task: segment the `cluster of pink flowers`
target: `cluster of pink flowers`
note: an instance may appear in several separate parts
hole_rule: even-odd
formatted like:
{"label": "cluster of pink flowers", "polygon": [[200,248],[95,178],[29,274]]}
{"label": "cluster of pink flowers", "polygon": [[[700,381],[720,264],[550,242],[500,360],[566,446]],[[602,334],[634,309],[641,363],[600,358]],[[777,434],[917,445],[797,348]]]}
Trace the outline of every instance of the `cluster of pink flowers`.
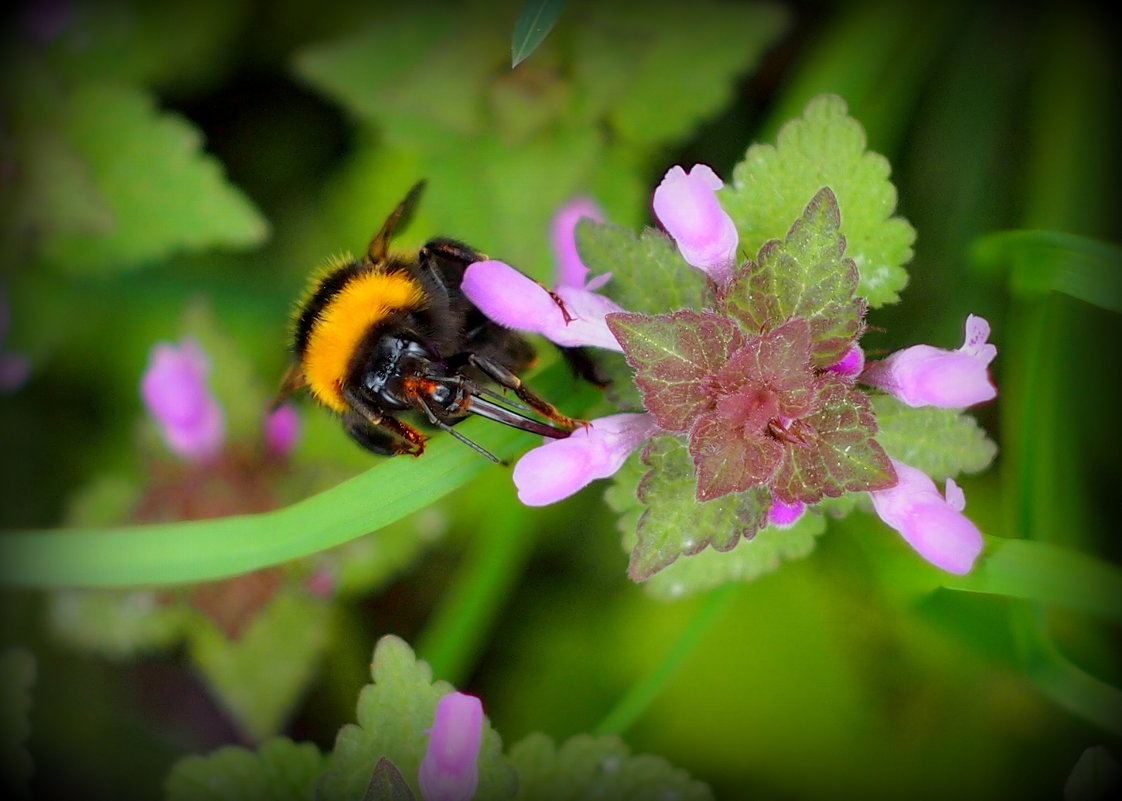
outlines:
{"label": "cluster of pink flowers", "polygon": [[[462,287],[469,298],[492,319],[508,327],[539,333],[562,346],[586,346],[622,350],[605,322],[605,315],[622,309],[597,291],[610,277],[610,273],[588,280],[589,269],[579,260],[573,230],[582,216],[602,221],[603,214],[590,199],[580,198],[562,208],[555,218],[552,235],[558,270],[553,292],[565,304],[564,312],[546,289],[500,261],[485,261],[469,266]],[[919,344],[867,365],[860,347],[855,346],[830,370],[886,392],[911,406],[965,407],[992,399],[997,394],[987,370],[997,351],[988,341],[989,324],[973,314],[967,319],[965,344],[954,352]],[[597,419],[567,439],[550,441],[524,455],[513,470],[519,498],[528,505],[548,505],[576,492],[594,480],[612,475],[635,450],[658,431],[649,414],[619,414]],[[983,546],[977,527],[962,514],[963,492],[949,481],[945,497],[939,494],[930,478],[912,467],[893,461],[900,480],[890,489],[870,493],[879,516],[930,562],[952,573],[968,573]],[[729,280],[736,266],[738,235],[733,221],[720,205],[715,194],[724,184],[707,165],[696,165],[688,172],[677,166],[670,169],[654,193],[653,208],[660,225],[672,237],[686,262],[707,274],[719,287]],[[769,512],[774,525],[792,525],[803,512],[801,505],[776,504]]]}
{"label": "cluster of pink flowers", "polygon": [[[141,397],[169,449],[178,456],[189,462],[205,462],[219,455],[225,442],[225,418],[221,408],[208,386],[207,377],[210,367],[208,359],[196,342],[188,338],[177,344],[161,342],[154,345],[140,383]],[[299,417],[293,405],[285,404],[266,415],[263,424],[263,440],[269,453],[279,457],[286,456],[294,447],[299,431]]]}

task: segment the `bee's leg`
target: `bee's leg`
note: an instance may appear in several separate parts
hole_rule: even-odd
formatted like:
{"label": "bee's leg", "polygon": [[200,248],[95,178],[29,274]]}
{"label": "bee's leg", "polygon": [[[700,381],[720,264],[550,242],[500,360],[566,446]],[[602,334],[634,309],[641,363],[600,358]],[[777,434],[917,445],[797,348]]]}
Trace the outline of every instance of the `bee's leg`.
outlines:
{"label": "bee's leg", "polygon": [[564,415],[551,404],[528,388],[517,375],[504,367],[490,360],[472,353],[469,357],[469,362],[500,386],[510,390],[529,407],[543,416],[567,430],[573,430],[584,423]]}
{"label": "bee's leg", "polygon": [[348,434],[362,446],[376,453],[387,455],[408,454],[418,457],[424,452],[426,437],[417,429],[390,416],[381,414],[370,406],[359,394],[345,387],[342,393],[353,411],[344,415],[344,426]]}

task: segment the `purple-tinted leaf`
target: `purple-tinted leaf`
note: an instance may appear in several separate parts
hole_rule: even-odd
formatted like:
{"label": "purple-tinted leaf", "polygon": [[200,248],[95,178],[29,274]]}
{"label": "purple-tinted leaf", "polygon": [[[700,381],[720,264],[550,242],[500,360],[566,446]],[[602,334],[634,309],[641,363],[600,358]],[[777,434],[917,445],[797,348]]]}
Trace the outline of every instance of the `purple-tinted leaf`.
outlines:
{"label": "purple-tinted leaf", "polygon": [[742,336],[733,321],[712,313],[683,310],[653,317],[628,313],[615,313],[607,315],[608,326],[623,348],[628,362],[636,371],[636,383],[643,395],[645,405],[663,429],[671,431],[687,431],[698,416],[711,406],[713,399],[710,386],[712,376],[724,366],[730,354],[740,346]]}
{"label": "purple-tinted leaf", "polygon": [[840,215],[834,193],[825,186],[813,198],[783,240],[771,240],[761,247],[755,260],[741,267],[723,293],[724,310],[738,321],[747,332],[767,331],[791,317],[805,317],[811,325],[812,360],[815,367],[826,367],[841,357],[863,329],[864,301],[855,296],[859,275],[853,261],[844,257],[845,240],[840,231]]}
{"label": "purple-tinted leaf", "polygon": [[761,429],[773,415],[789,418],[800,417],[809,411],[813,402],[816,383],[810,364],[810,328],[808,323],[800,318],[796,318],[763,335],[750,340],[732,355],[716,377],[716,390],[719,395],[727,396],[747,391],[757,396],[764,391],[773,397],[774,413],[758,423]]}
{"label": "purple-tinted leaf", "polygon": [[696,497],[698,501],[709,501],[734,492],[743,492],[754,486],[766,484],[772,477],[784,456],[784,449],[779,443],[762,432],[731,428],[726,420],[711,412],[699,418],[690,433],[689,448],[697,473]]}
{"label": "purple-tinted leaf", "polygon": [[383,756],[376,764],[362,801],[415,801],[415,797],[401,773],[393,763]]}
{"label": "purple-tinted leaf", "polygon": [[895,473],[883,449],[873,438],[876,433],[876,421],[866,396],[837,380],[827,380],[822,385],[816,403],[817,411],[798,421],[793,431],[801,441],[785,442],[785,454],[771,484],[774,496],[787,503],[801,501],[808,504],[818,502],[823,496],[838,497],[843,493],[883,489],[893,485],[896,480]]}
{"label": "purple-tinted leaf", "polygon": [[643,453],[642,460],[650,469],[639,483],[639,499],[645,508],[637,526],[637,541],[630,558],[629,575],[634,581],[643,581],[679,558],[697,553],[708,546],[723,551],[733,548],[742,537],[751,537],[765,524],[770,498],[766,488],[758,487],[747,493],[726,496],[717,500],[701,503],[694,500],[696,480],[690,455],[683,443],[675,437],[664,436],[652,440]]}

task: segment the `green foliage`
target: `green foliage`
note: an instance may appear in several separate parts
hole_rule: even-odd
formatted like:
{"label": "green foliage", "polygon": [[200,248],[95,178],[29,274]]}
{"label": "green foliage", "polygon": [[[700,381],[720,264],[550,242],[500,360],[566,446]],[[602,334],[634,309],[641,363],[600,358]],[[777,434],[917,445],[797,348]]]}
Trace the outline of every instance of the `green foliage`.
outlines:
{"label": "green foliage", "polygon": [[700,503],[693,501],[697,481],[691,457],[684,444],[676,438],[667,436],[654,439],[644,449],[642,460],[649,469],[638,486],[638,497],[645,509],[637,524],[637,538],[631,550],[629,574],[634,581],[645,580],[683,555],[692,555],[711,545],[717,551],[729,551],[745,536],[751,537],[765,521],[769,498],[766,489],[761,488]]}
{"label": "green foliage", "polygon": [[[357,705],[357,724],[348,724],[340,730],[329,763],[329,769],[318,787],[316,797],[322,801],[347,801],[362,797],[368,786],[378,761],[388,758],[406,780],[416,796],[420,797],[416,778],[427,741],[426,730],[431,727],[438,700],[453,690],[448,684],[440,681],[433,683],[431,670],[427,664],[417,660],[409,646],[396,637],[387,636],[378,641],[372,661],[373,683],[363,688]],[[515,795],[516,776],[502,754],[499,735],[485,722],[479,758],[479,782],[475,799],[511,799]]]}
{"label": "green foliage", "polygon": [[177,116],[158,112],[151,96],[142,90],[122,85],[83,81],[67,92],[53,122],[62,128],[64,139],[32,154],[42,158],[59,158],[57,165],[49,161],[34,166],[35,174],[53,175],[56,170],[72,185],[77,182],[80,200],[61,204],[65,224],[60,231],[47,226],[41,247],[44,259],[59,269],[76,272],[111,272],[163,259],[176,252],[221,247],[242,248],[261,244],[269,230],[265,221],[244,196],[226,182],[216,160],[199,152],[201,143],[197,131]]}
{"label": "green foliage", "polygon": [[912,408],[889,396],[877,396],[872,401],[879,428],[877,439],[889,455],[898,460],[919,469],[937,481],[963,473],[977,473],[987,468],[993,461],[997,448],[974,418],[960,410],[931,407]]}
{"label": "green foliage", "polygon": [[54,634],[72,646],[113,659],[125,659],[170,648],[182,638],[190,618],[187,608],[151,590],[114,591],[73,589],[56,591],[49,598],[47,608],[49,625]]}
{"label": "green foliage", "polygon": [[610,272],[612,276],[602,291],[628,311],[640,314],[655,314],[668,311],[699,308],[708,296],[707,282],[704,274],[688,265],[667,235],[653,228],[646,228],[638,236],[627,228],[611,224],[602,224],[586,219],[577,224],[576,237],[581,261],[589,268],[591,276]]}
{"label": "green foliage", "polygon": [[549,33],[565,5],[564,0],[525,0],[516,22],[512,36],[511,55],[511,65],[513,69],[531,55]]}
{"label": "green foliage", "polygon": [[623,801],[657,801],[670,798],[686,801],[707,801],[713,797],[709,788],[659,757],[633,754],[618,737],[578,735],[558,746],[544,734],[531,734],[511,748],[509,757],[519,776],[517,800],[526,801],[580,801],[584,799],[599,798]]}
{"label": "green foliage", "polygon": [[169,774],[165,787],[165,801],[307,801],[313,797],[315,784],[325,767],[326,759],[313,744],[295,743],[286,738],[273,738],[266,741],[255,751],[236,746],[223,747],[205,756],[188,756],[176,763]]}
{"label": "green foliage", "polygon": [[299,589],[282,589],[254,615],[248,626],[234,641],[207,620],[197,619],[188,631],[188,653],[214,695],[246,734],[254,740],[261,740],[279,731],[317,668],[330,634],[330,607]]}
{"label": "green foliage", "polygon": [[24,648],[9,647],[0,651],[0,788],[6,798],[22,799],[29,797],[29,782],[33,769],[32,757],[27,748],[30,731],[31,693],[35,680],[36,662],[32,653]]}
{"label": "green foliage", "polygon": [[828,185],[837,199],[848,257],[855,262],[860,278],[858,293],[873,308],[896,301],[907,280],[902,266],[911,259],[914,230],[903,218],[891,216],[896,208],[896,190],[889,178],[889,163],[882,155],[866,151],[866,139],[861,124],[847,115],[845,102],[836,96],[822,96],[808,102],[802,118],[788,122],[779,132],[776,145],[755,144],[748,148],[743,161],[734,170],[732,182],[721,194],[722,205],[738,226],[741,250],[753,254],[768,240],[781,238],[792,221],[800,216],[806,200]]}
{"label": "green foliage", "polygon": [[791,317],[803,317],[811,323],[812,363],[819,368],[830,366],[843,356],[863,329],[864,302],[855,295],[859,276],[851,258],[845,258],[845,240],[839,233],[840,221],[836,198],[828,186],[816,193],[782,241],[772,240],[761,247],[755,261],[738,270],[722,295],[723,307],[747,332],[762,332]]}
{"label": "green foliage", "polygon": [[784,562],[804,558],[812,552],[820,535],[825,531],[826,523],[824,516],[808,511],[788,529],[765,525],[751,537],[743,538],[736,543],[731,551],[724,552],[708,549],[678,560],[650,578],[643,587],[652,596],[669,600],[686,597],[732,582],[748,582],[778,569]]}

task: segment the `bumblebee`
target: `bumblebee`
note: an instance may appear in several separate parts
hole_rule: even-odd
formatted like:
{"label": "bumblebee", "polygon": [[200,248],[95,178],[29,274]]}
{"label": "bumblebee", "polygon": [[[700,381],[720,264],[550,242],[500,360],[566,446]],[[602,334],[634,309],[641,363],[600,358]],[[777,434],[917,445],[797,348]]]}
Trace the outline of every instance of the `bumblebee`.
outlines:
{"label": "bumblebee", "polygon": [[[294,318],[291,348],[294,360],[284,377],[274,407],[290,392],[306,387],[315,401],[341,416],[346,433],[361,446],[379,455],[423,454],[427,436],[398,415],[414,413],[433,427],[445,431],[495,463],[501,460],[452,428],[471,414],[548,437],[563,439],[579,425],[524,385],[517,375],[534,363],[535,353],[524,337],[489,320],[459,289],[467,266],[488,257],[448,237],[431,239],[415,255],[389,252],[393,231],[413,209],[425,185],[419,181],[390,215],[370,241],[364,258],[341,260],[313,281]],[[512,392],[517,401],[488,386]]]}

